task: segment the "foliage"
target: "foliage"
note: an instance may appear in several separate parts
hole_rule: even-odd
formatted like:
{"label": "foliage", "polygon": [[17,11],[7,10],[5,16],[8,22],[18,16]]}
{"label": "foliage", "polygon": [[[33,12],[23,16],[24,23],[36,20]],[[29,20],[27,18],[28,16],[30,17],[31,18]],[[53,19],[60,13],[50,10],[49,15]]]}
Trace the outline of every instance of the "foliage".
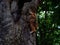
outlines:
{"label": "foliage", "polygon": [[38,16],[37,15],[38,19],[39,29],[37,31],[37,43],[38,41],[37,45],[60,45],[60,0],[42,0],[39,7],[38,8],[37,14]]}

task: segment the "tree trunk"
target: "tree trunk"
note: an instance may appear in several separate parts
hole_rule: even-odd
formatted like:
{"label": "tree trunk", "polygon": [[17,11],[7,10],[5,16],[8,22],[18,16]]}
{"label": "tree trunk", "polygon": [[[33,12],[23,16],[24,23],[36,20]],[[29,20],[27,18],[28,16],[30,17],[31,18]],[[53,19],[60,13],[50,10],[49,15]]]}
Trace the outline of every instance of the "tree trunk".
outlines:
{"label": "tree trunk", "polygon": [[20,39],[21,43],[20,45],[36,45],[36,33],[31,34],[30,31],[29,23],[27,23],[24,19],[23,21],[24,16],[21,16],[20,22],[21,30],[21,41]]}
{"label": "tree trunk", "polygon": [[[8,1],[9,0],[3,0],[1,1],[0,2],[0,45],[19,45],[20,44],[19,40],[20,36],[20,30],[18,30],[18,24],[17,24],[14,22],[17,14],[17,8],[18,10],[17,6],[17,2],[16,1],[12,1],[11,5]],[[15,17],[14,18],[14,16],[15,16]]]}
{"label": "tree trunk", "polygon": [[[36,45],[36,33],[32,33],[31,35],[30,30],[29,23],[23,19],[25,19],[25,16],[28,17],[27,15],[21,15],[20,19],[19,20],[18,22],[17,19],[18,14],[19,16],[18,12],[19,8],[18,10],[18,5],[17,4],[18,2],[13,0],[13,1],[10,2],[10,0],[1,0],[0,3],[0,45]],[[35,1],[35,3],[36,3],[36,2]],[[27,19],[26,18],[26,20],[27,20]],[[16,23],[16,21],[17,21],[17,22]]]}

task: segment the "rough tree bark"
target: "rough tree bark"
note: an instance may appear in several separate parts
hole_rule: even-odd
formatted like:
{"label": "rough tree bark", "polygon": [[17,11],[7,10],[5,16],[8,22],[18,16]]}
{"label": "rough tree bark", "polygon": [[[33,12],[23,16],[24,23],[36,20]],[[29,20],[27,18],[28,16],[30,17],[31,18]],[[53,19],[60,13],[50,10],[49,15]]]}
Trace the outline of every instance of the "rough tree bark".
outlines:
{"label": "rough tree bark", "polygon": [[[10,0],[0,0],[0,45],[36,45],[36,33],[33,33],[32,34],[30,32],[31,29],[30,29],[30,26],[29,26],[29,20],[27,20],[28,19],[29,15],[27,15],[28,13],[25,14],[22,14],[20,15],[20,19],[17,21],[17,17],[19,15],[18,12],[19,9],[18,9],[18,5],[17,4],[18,2],[16,0],[12,0],[10,1]],[[36,5],[32,7],[34,7],[37,8],[38,5],[40,0],[33,0],[31,5]],[[24,12],[24,11],[21,11],[21,12]],[[28,2],[29,4],[30,2]],[[28,12],[29,10],[27,10]],[[24,6],[23,6],[24,7]],[[28,6],[27,7],[28,7]],[[36,11],[36,10],[35,11]],[[36,12],[35,13],[36,13]],[[17,21],[17,22],[16,21]]]}
{"label": "rough tree bark", "polygon": [[30,33],[31,30],[29,24],[29,20],[30,22],[29,18],[30,14],[29,15],[30,8],[32,12],[36,13],[37,6],[39,5],[40,0],[33,0],[30,2],[24,3],[24,5],[22,9],[22,14],[20,18],[20,22],[21,30],[21,41],[20,45],[36,45],[36,32],[32,33]]}
{"label": "rough tree bark", "polygon": [[7,0],[1,0],[0,3],[0,45],[19,45],[20,41],[19,43],[20,31],[20,29],[18,32],[18,24],[15,24],[16,14],[17,16],[17,11],[18,7],[17,6],[17,2],[13,0],[10,5],[10,2]]}

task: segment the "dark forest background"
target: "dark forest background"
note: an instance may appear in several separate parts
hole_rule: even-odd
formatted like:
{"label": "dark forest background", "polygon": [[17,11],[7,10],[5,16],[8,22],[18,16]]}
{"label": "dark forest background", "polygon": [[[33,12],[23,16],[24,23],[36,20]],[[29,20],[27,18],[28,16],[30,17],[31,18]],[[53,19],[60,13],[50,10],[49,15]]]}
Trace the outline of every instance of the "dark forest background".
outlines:
{"label": "dark forest background", "polygon": [[37,32],[37,45],[60,45],[60,0],[41,0],[40,7],[39,5],[37,13],[38,17],[37,15],[38,19],[38,22],[39,26]]}

